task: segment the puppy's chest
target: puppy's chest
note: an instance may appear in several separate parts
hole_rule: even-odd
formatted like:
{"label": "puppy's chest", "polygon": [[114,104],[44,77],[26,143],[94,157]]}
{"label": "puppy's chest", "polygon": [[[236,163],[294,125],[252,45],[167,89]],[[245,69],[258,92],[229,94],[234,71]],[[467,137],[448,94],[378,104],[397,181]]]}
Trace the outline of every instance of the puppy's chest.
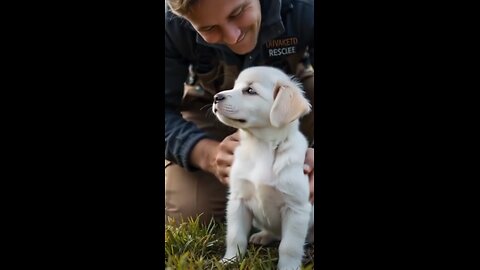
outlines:
{"label": "puppy's chest", "polygon": [[232,168],[232,176],[236,179],[240,179],[249,181],[255,184],[274,185],[273,164],[275,160],[274,157],[274,150],[267,145],[258,145],[254,146],[246,145],[242,145],[235,153],[235,159]]}
{"label": "puppy's chest", "polygon": [[250,182],[244,181],[244,187],[240,193],[240,195],[244,201],[247,207],[252,213],[257,224],[256,226],[260,226],[268,229],[276,234],[280,234],[281,224],[281,210],[285,203],[283,196],[278,190],[271,186],[259,184],[255,185]]}

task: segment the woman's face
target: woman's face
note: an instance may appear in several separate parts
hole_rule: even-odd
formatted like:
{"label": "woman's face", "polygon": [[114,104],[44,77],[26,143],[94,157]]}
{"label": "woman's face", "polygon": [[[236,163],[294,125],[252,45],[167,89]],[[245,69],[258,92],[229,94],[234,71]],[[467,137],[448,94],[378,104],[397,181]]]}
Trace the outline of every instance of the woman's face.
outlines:
{"label": "woman's face", "polygon": [[199,0],[191,9],[190,13],[184,16],[193,26],[206,42],[214,44],[224,44],[237,54],[243,55],[252,51],[256,46],[261,20],[261,13],[259,0]]}

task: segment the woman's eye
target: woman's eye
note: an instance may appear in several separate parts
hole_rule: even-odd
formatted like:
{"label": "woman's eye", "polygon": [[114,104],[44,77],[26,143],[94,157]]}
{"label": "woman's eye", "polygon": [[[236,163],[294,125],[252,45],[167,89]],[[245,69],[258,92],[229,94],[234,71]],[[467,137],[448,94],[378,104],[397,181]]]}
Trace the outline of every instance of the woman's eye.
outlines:
{"label": "woman's eye", "polygon": [[201,29],[200,31],[203,32],[209,32],[213,30],[215,28],[212,26],[210,27]]}
{"label": "woman's eye", "polygon": [[236,13],[231,15],[231,16],[229,17],[234,18],[240,15],[243,11],[243,9],[236,12]]}

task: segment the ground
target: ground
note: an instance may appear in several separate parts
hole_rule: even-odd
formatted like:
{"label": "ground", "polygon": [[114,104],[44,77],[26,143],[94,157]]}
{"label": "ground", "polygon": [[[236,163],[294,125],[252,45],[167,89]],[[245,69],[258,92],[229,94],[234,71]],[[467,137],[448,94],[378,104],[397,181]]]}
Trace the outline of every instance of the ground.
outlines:
{"label": "ground", "polygon": [[[278,242],[266,247],[249,244],[247,254],[239,261],[227,266],[222,265],[219,261],[222,257],[225,250],[225,225],[220,223],[211,222],[208,226],[202,226],[197,218],[196,220],[191,219],[182,223],[178,226],[172,226],[173,223],[166,224],[165,231],[165,269],[186,270],[199,269],[197,270],[210,269],[218,269],[223,270],[238,269],[242,270],[251,269],[275,269],[278,259]],[[305,248],[305,253],[303,270],[310,269],[314,269],[314,246],[310,245]]]}

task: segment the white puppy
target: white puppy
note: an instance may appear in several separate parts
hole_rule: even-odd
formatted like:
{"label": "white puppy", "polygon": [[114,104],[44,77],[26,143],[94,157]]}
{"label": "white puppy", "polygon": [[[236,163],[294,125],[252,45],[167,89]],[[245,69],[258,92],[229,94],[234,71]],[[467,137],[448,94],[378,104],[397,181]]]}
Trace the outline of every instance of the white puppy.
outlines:
{"label": "white puppy", "polygon": [[227,262],[236,258],[238,249],[243,255],[246,251],[248,234],[252,225],[261,230],[250,237],[250,242],[265,245],[274,240],[280,240],[278,269],[300,269],[305,241],[313,242],[313,207],[308,200],[309,196],[308,176],[302,172],[307,148],[307,140],[299,130],[299,118],[309,112],[311,105],[304,97],[300,85],[282,71],[275,68],[262,66],[248,68],[240,73],[232,90],[223,91],[215,95],[212,109],[219,120],[225,124],[239,129],[240,137],[240,144],[236,149],[230,175],[229,198],[227,208],[227,225],[226,252],[222,261]]}

